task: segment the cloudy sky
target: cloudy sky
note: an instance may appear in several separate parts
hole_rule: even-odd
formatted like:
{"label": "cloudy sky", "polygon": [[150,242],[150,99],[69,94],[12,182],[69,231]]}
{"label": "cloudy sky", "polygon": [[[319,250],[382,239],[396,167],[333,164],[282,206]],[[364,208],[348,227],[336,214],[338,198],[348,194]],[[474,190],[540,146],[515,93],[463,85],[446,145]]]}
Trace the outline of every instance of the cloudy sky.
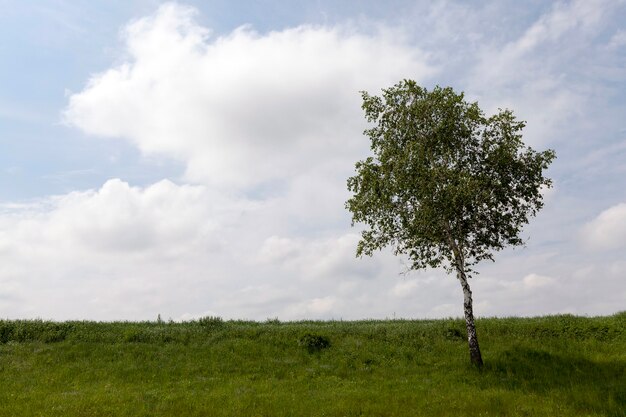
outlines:
{"label": "cloudy sky", "polygon": [[499,108],[510,108],[527,123],[525,142],[538,150],[554,148],[558,157],[548,172],[555,185],[546,196],[546,206],[524,231],[527,247],[503,251],[472,280],[477,316],[522,316],[563,313],[587,315],[611,314],[626,308],[626,2],[618,0],[544,1],[278,1],[206,1],[170,3],[151,0],[124,1],[0,0],[0,318],[127,320],[170,318],[177,320],[204,316],[264,320],[450,317],[462,315],[462,294],[458,281],[438,270],[408,272],[405,261],[384,251],[371,258],[355,259],[359,228],[352,228],[343,202],[347,199],[346,180],[354,171],[354,163],[369,154],[359,90],[375,94],[407,77],[425,86],[452,86],[491,114]]}

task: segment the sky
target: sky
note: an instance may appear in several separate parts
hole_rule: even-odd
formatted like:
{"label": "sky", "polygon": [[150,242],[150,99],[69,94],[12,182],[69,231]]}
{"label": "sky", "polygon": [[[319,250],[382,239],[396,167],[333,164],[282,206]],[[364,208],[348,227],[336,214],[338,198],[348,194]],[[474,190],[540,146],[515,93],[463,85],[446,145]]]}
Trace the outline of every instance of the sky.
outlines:
{"label": "sky", "polygon": [[471,281],[477,317],[530,316],[551,314],[604,315],[626,310],[626,0],[538,1],[261,1],[128,1],[0,0],[0,318],[70,320],[188,320],[206,316],[258,320],[426,318],[462,317],[462,293],[458,280],[439,270],[408,271],[408,262],[386,250],[361,259],[355,257],[360,230],[344,207],[355,162],[370,155],[359,91],[377,94],[403,79],[413,79],[424,87],[451,86],[490,114],[507,107],[526,123],[524,142],[537,150],[554,149],[558,157],[547,172],[555,186],[545,193],[545,207],[523,230],[526,246],[497,252],[494,262],[481,263]]}

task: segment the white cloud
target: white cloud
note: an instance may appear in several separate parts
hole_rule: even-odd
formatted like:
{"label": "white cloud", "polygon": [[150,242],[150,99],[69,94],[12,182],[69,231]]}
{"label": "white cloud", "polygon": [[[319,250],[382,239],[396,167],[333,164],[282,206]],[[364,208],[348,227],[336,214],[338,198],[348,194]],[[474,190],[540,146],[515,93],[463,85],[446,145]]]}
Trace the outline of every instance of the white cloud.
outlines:
{"label": "white cloud", "polygon": [[309,312],[316,314],[322,313],[326,313],[332,310],[336,302],[335,297],[328,296],[323,298],[316,298],[307,303],[306,310]]}
{"label": "white cloud", "polygon": [[[216,213],[222,213],[227,206],[216,208],[216,203],[204,187],[186,185],[178,186],[165,179],[144,189],[132,187],[117,178],[106,182],[99,190],[73,193],[55,197],[34,205],[27,210],[13,211],[12,215],[0,219],[4,230],[10,230],[18,240],[29,242],[29,247],[38,247],[42,250],[54,248],[59,244],[73,245],[73,251],[122,252],[128,254],[157,248],[171,251],[181,244],[187,245],[192,241],[206,237],[217,227]],[[7,239],[3,244],[15,246],[15,240]]]}
{"label": "white cloud", "polygon": [[534,273],[525,276],[522,280],[523,286],[527,289],[531,289],[542,288],[554,284],[555,280],[551,277],[539,275]]}
{"label": "white cloud", "polygon": [[592,119],[589,114],[604,101],[610,92],[605,90],[597,73],[601,67],[606,72],[615,65],[594,42],[603,33],[606,17],[617,8],[618,3],[604,0],[592,1],[553,2],[551,9],[537,19],[519,36],[504,42],[497,38],[476,48],[477,61],[470,66],[470,76],[466,78],[468,92],[479,100],[489,112],[494,112],[499,108],[511,108],[519,118],[528,122],[525,132],[525,141],[534,146],[552,145],[565,138],[571,140],[572,134],[563,134],[576,126],[579,132],[584,128],[595,132],[595,125],[584,121]]}
{"label": "white cloud", "polygon": [[611,38],[607,46],[611,49],[620,48],[626,45],[626,30],[617,30]]}
{"label": "white cloud", "polygon": [[294,239],[271,236],[264,241],[258,255],[259,262],[270,264],[283,269],[309,281],[324,279],[330,279],[340,281],[356,278],[363,279],[374,277],[380,272],[382,262],[393,262],[391,257],[381,254],[375,259],[367,257],[360,259],[355,258],[356,245],[359,239],[358,235],[351,233],[327,238],[302,238]]}
{"label": "white cloud", "polygon": [[475,70],[475,80],[480,79],[484,84],[503,88],[520,83],[529,83],[539,75],[540,88],[544,90],[555,86],[550,83],[559,83],[561,87],[566,87],[558,81],[558,74],[551,74],[562,61],[578,57],[573,56],[583,45],[570,42],[573,36],[585,46],[602,27],[602,16],[613,8],[611,2],[600,0],[598,1],[577,1],[565,3],[555,3],[549,12],[539,17],[521,36],[503,44],[493,44],[483,50],[482,61]]}
{"label": "white cloud", "polygon": [[477,315],[484,316],[501,315],[505,310],[515,311],[517,315],[527,316],[545,314],[554,314],[565,311],[569,312],[570,299],[569,298],[568,283],[563,283],[555,277],[532,272],[520,277],[522,271],[518,271],[511,277],[506,276],[507,271],[494,276],[490,274],[479,278],[473,284],[475,307]]}
{"label": "white cloud", "polygon": [[359,90],[379,90],[405,77],[421,79],[432,72],[420,50],[403,43],[390,30],[368,35],[349,27],[302,26],[261,34],[246,25],[229,34],[211,38],[208,30],[195,23],[193,9],[174,4],[165,4],[153,15],[132,23],[123,31],[129,59],[126,63],[93,76],[82,92],[72,95],[64,115],[66,122],[90,134],[128,139],[146,153],[160,153],[185,162],[187,179],[228,187],[248,187],[275,179],[282,179],[311,170],[318,171],[336,160],[351,161],[365,148],[360,134],[362,123]]}
{"label": "white cloud", "polygon": [[391,293],[395,296],[401,298],[412,296],[419,285],[416,280],[406,280],[398,283],[391,289]]}
{"label": "white cloud", "polygon": [[[396,258],[388,255],[364,260],[354,259],[356,235],[349,233],[320,238],[287,238],[268,235],[270,230],[280,230],[281,218],[272,217],[275,205],[225,199],[205,186],[178,185],[165,180],[144,188],[131,186],[120,180],[109,180],[99,189],[52,197],[30,204],[1,206],[0,215],[0,315],[11,317],[38,317],[62,319],[154,319],[159,312],[164,317],[187,318],[205,315],[207,311],[228,318],[314,318],[343,316],[356,318],[369,308],[369,303],[362,298],[369,290],[358,283],[375,280],[375,285],[392,285],[383,271],[398,269]],[[361,309],[351,309],[352,297],[360,299]],[[384,302],[378,308],[385,309]]]}
{"label": "white cloud", "polygon": [[[236,218],[238,210],[247,210],[239,204],[225,201],[201,186],[177,185],[165,180],[145,188],[133,187],[120,180],[109,180],[100,189],[52,197],[23,207],[5,206],[0,217],[0,293],[12,296],[0,301],[0,311],[13,317],[36,316],[60,318],[139,318],[158,313],[159,308],[184,304],[194,297],[192,285],[209,286],[216,281],[210,274],[219,272],[225,265],[212,265],[209,259],[223,256],[229,261],[227,243],[223,236]],[[200,278],[206,282],[197,285]]]}
{"label": "white cloud", "polygon": [[523,37],[516,42],[514,48],[522,53],[530,51],[545,42],[553,42],[558,40],[573,30],[586,30],[598,24],[601,20],[602,15],[610,4],[610,2],[603,0],[594,1],[584,0],[578,0],[568,4],[562,3],[556,3],[550,13],[543,16],[527,30]]}
{"label": "white cloud", "polygon": [[[432,291],[433,287],[439,286],[441,280],[449,279],[451,283],[456,283],[456,280],[451,276],[447,277],[435,276],[436,275],[420,276],[417,277],[409,275],[399,282],[398,282],[391,288],[390,293],[392,295],[399,298],[405,298],[414,297],[421,292],[427,293]],[[447,286],[449,283],[445,281]]]}
{"label": "white cloud", "polygon": [[626,248],[626,203],[620,203],[603,211],[594,219],[585,225],[582,231],[582,238],[585,244],[590,248],[594,250],[607,250],[621,248]]}

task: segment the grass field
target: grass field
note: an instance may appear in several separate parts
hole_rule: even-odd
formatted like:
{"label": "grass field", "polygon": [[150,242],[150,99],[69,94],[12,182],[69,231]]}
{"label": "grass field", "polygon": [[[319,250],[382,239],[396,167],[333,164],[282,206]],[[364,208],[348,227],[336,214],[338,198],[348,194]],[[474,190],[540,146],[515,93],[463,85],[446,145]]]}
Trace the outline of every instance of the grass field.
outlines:
{"label": "grass field", "polygon": [[626,416],[626,312],[608,317],[588,318],[569,316],[477,320],[477,326],[486,367],[481,370],[470,367],[462,320],[324,322],[266,323],[227,321],[211,318],[185,323],[146,322],[126,323],[0,321],[0,416]]}

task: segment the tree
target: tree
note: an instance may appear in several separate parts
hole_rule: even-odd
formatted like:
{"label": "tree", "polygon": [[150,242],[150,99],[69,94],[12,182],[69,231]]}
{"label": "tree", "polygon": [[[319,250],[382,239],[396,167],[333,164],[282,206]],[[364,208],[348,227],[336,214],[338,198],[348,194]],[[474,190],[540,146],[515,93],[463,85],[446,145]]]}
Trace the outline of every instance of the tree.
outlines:
{"label": "tree", "polygon": [[357,248],[357,256],[372,255],[374,251],[390,245],[396,255],[407,255],[411,269],[443,267],[448,273],[455,273],[464,293],[464,311],[471,362],[479,367],[483,364],[474,322],[472,294],[468,280],[474,272],[472,266],[485,259],[493,260],[493,253],[509,246],[522,245],[521,229],[543,206],[541,189],[551,187],[551,181],[542,174],[556,156],[553,150],[537,152],[523,144],[521,132],[526,122],[516,120],[511,110],[503,110],[487,118],[476,102],[470,103],[450,88],[435,87],[431,92],[410,80],[405,80],[384,91],[381,98],[362,91],[363,104],[366,120],[374,125],[363,133],[371,138],[371,149],[374,155],[356,163],[356,175],[348,179],[348,188],[353,194],[345,206],[352,214],[352,224],[365,223]]}

